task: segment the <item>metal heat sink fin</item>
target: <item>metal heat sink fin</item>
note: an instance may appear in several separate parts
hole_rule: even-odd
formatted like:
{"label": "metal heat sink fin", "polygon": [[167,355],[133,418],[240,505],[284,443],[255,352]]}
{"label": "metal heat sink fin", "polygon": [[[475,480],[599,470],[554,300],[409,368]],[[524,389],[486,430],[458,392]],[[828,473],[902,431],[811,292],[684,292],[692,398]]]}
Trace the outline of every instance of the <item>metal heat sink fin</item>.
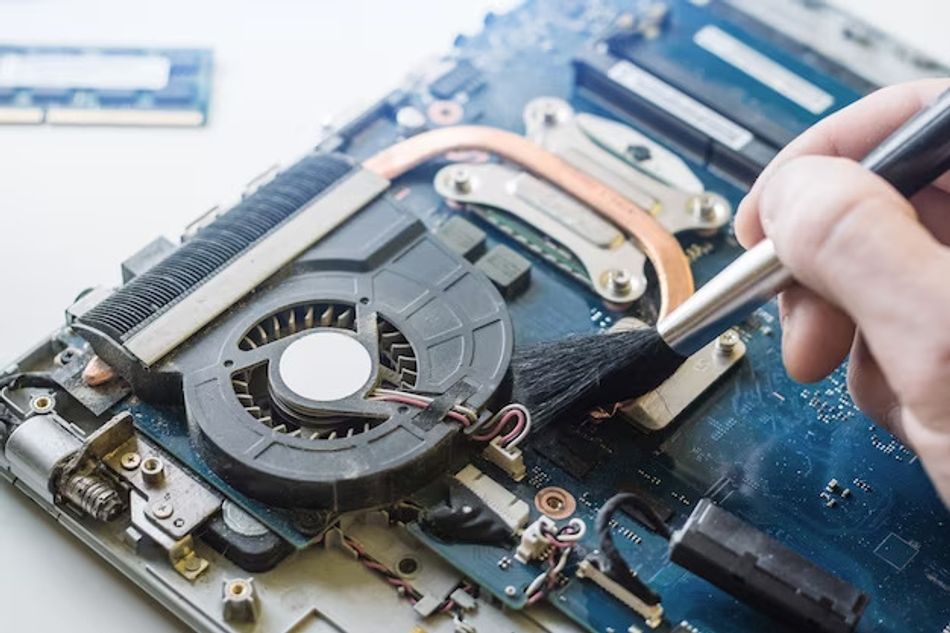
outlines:
{"label": "metal heat sink fin", "polygon": [[326,154],[315,154],[300,161],[229,211],[198,232],[196,236],[149,270],[121,288],[82,317],[81,322],[118,340],[123,340],[143,324],[149,321],[224,267],[233,259],[349,172],[353,165],[344,157]]}

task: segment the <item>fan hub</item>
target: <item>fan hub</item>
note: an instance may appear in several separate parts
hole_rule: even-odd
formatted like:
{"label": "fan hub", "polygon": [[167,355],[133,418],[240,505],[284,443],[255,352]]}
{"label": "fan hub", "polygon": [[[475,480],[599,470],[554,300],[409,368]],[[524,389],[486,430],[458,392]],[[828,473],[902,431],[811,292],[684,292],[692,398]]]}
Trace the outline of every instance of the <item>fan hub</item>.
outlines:
{"label": "fan hub", "polygon": [[320,402],[330,402],[344,399],[358,393],[373,376],[374,363],[367,348],[353,336],[339,331],[318,331],[298,338],[284,349],[278,362],[278,372],[280,379],[292,393],[306,400]]}

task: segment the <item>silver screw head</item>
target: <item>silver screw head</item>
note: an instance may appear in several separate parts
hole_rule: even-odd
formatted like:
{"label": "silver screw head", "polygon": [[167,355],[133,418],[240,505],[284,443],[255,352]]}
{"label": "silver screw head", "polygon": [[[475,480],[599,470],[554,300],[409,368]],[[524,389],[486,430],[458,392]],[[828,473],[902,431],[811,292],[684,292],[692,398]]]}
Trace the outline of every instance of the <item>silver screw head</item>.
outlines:
{"label": "silver screw head", "polygon": [[454,167],[450,173],[451,185],[457,192],[464,193],[470,193],[472,189],[472,183],[470,171],[463,167]]}
{"label": "silver screw head", "polygon": [[135,470],[141,462],[141,458],[139,454],[134,452],[129,452],[121,455],[120,461],[122,468],[126,470]]}
{"label": "silver screw head", "polygon": [[716,348],[719,352],[727,355],[731,353],[739,342],[739,334],[733,329],[729,329],[719,336],[716,342]]}
{"label": "silver screw head", "polygon": [[608,285],[612,291],[619,295],[625,295],[630,293],[632,289],[632,278],[630,272],[625,269],[613,269],[608,272],[607,277]]}
{"label": "silver screw head", "polygon": [[513,585],[509,585],[505,587],[504,591],[507,596],[512,597],[516,595],[517,593],[517,589]]}
{"label": "silver screw head", "polygon": [[730,212],[729,204],[725,199],[718,195],[711,193],[704,193],[690,199],[689,204],[690,210],[695,217],[703,222],[712,223],[717,221],[718,219],[727,217]]}
{"label": "silver screw head", "polygon": [[166,519],[172,516],[174,512],[174,508],[172,504],[168,502],[162,502],[153,506],[152,511],[153,516],[158,519]]}
{"label": "silver screw head", "polygon": [[557,123],[559,118],[559,108],[557,103],[551,102],[545,102],[541,110],[541,114],[544,122],[549,125],[553,125]]}

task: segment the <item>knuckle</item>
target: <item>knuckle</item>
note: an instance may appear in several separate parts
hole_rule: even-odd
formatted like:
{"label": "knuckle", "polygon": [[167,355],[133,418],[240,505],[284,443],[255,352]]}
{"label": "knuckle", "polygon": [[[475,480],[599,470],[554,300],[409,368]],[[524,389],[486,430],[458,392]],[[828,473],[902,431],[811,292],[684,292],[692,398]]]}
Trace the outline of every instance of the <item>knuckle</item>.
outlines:
{"label": "knuckle", "polygon": [[839,159],[810,156],[793,159],[777,171],[770,184],[763,193],[762,220],[765,231],[774,241],[785,263],[798,271],[810,268],[815,249],[823,245],[829,229],[842,212],[842,205],[833,199],[841,194],[829,195],[824,184],[823,173],[827,172],[828,165]]}
{"label": "knuckle", "polygon": [[881,212],[881,207],[889,203],[879,192],[869,192],[865,195],[839,199],[834,206],[824,206],[825,214],[819,212],[815,206],[807,219],[808,228],[803,227],[803,231],[807,231],[809,241],[814,245],[810,248],[814,263],[819,266],[828,266],[843,255],[860,259],[871,245],[867,239],[867,228]]}
{"label": "knuckle", "polygon": [[917,352],[909,363],[903,364],[905,369],[897,374],[898,388],[902,400],[910,407],[920,410],[929,410],[933,404],[945,412],[947,402],[946,385],[950,383],[950,334],[941,333],[934,336],[928,336],[925,344],[917,348]]}
{"label": "knuckle", "polygon": [[763,195],[762,213],[764,230],[775,242],[784,263],[798,273],[830,271],[842,256],[857,257],[873,256],[867,249],[874,247],[867,241],[868,229],[881,214],[910,209],[909,205],[892,189],[851,160],[820,155],[793,159],[778,171]]}
{"label": "knuckle", "polygon": [[943,385],[950,384],[950,334],[941,332],[934,337],[929,344],[930,353],[926,354],[921,364],[921,378],[918,382],[922,395],[932,397],[944,393]]}

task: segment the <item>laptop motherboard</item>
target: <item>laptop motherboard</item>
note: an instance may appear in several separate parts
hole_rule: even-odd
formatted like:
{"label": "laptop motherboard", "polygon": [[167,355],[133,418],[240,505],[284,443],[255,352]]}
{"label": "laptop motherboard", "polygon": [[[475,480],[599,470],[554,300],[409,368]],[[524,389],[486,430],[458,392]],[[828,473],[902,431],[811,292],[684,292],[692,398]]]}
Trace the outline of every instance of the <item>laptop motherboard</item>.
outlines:
{"label": "laptop motherboard", "polygon": [[66,311],[66,323],[0,374],[0,474],[187,624],[199,631],[608,632],[745,633],[766,630],[943,632],[950,630],[950,518],[911,451],[863,416],[849,399],[843,369],[817,385],[800,385],[787,378],[779,355],[780,323],[771,304],[700,352],[659,389],[643,397],[542,424],[510,396],[512,350],[535,342],[652,323],[741,252],[730,228],[734,210],[758,173],[781,147],[815,122],[884,84],[950,72],[843,13],[814,2],[719,0],[661,2],[532,0],[503,15],[489,14],[480,34],[458,37],[451,53],[420,68],[363,113],[333,125],[302,160],[252,183],[238,201],[199,217],[176,242],[160,237],[122,263],[123,286],[85,289]]}

